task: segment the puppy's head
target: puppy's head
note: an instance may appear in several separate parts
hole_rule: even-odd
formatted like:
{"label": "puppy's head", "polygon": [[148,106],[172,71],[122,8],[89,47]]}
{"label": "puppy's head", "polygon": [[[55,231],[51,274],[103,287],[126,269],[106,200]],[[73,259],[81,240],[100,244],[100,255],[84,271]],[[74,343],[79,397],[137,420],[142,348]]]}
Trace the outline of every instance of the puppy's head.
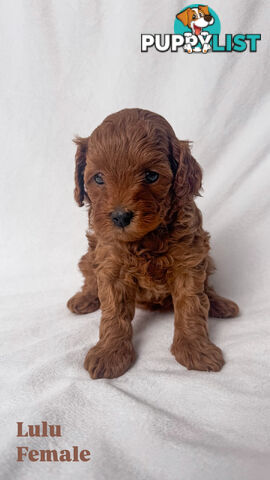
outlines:
{"label": "puppy's head", "polygon": [[184,25],[190,27],[198,36],[201,32],[202,28],[206,27],[209,25],[214,23],[214,20],[212,16],[209,12],[208,6],[199,5],[197,8],[188,8],[176,15],[176,16]]}
{"label": "puppy's head", "polygon": [[134,241],[138,240],[161,225],[168,223],[171,211],[176,209],[178,205],[199,194],[201,183],[201,170],[195,159],[191,156],[188,142],[178,141],[172,128],[164,118],[149,111],[138,109],[126,109],[107,117],[104,121],[92,134],[89,138],[78,138],[74,141],[77,145],[75,177],[75,198],[80,206],[84,203],[91,205],[91,224],[96,234],[106,240]]}

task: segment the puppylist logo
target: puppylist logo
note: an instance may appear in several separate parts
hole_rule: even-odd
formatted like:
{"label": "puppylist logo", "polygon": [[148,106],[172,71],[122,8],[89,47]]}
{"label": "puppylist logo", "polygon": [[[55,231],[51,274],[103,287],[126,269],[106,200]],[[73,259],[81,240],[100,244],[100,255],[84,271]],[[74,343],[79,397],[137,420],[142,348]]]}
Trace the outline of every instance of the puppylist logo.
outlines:
{"label": "puppylist logo", "polygon": [[261,38],[261,34],[254,34],[249,33],[245,34],[239,33],[236,34],[226,33],[223,43],[220,39],[221,24],[218,16],[215,11],[206,5],[195,4],[191,4],[180,11],[176,16],[174,24],[174,34],[141,34],[141,52],[148,52],[150,48],[154,48],[160,52],[177,52],[182,50],[186,53],[201,53],[205,54],[209,52],[237,52],[241,53],[246,51],[253,52],[257,52],[257,43]]}

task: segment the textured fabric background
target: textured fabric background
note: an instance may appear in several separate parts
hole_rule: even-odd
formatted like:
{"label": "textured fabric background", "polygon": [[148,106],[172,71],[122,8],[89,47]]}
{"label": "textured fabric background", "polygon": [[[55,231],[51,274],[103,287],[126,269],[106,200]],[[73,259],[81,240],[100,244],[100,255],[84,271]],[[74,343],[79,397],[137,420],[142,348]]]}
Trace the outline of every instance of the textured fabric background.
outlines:
{"label": "textured fabric background", "polygon": [[[250,0],[213,1],[209,4],[219,16],[223,33],[262,33],[257,52],[195,55],[151,52],[140,54],[140,33],[173,32],[175,14],[185,6],[185,2],[162,0],[135,1],[117,0],[15,0],[1,2],[0,28],[1,76],[1,184],[0,193],[1,227],[0,249],[1,259],[1,424],[0,469],[4,479],[163,480],[267,480],[270,468],[269,307],[269,206],[269,2]],[[139,106],[163,114],[172,124],[179,138],[194,140],[193,153],[204,169],[204,196],[197,201],[204,214],[204,225],[212,234],[212,252],[218,268],[213,280],[218,291],[239,302],[242,314],[238,319],[209,321],[211,339],[222,348],[227,363],[219,374],[188,371],[176,363],[169,351],[173,329],[173,316],[137,311],[134,323],[134,343],[139,358],[132,369],[120,379],[91,381],[83,367],[83,359],[88,349],[97,341],[100,312],[82,317],[73,316],[65,307],[66,300],[80,287],[82,280],[76,265],[86,248],[84,233],[87,227],[86,210],[77,208],[73,200],[73,176],[75,147],[71,141],[74,134],[85,136],[108,114],[122,108]],[[16,463],[16,445],[39,449],[80,447],[92,451],[90,463]],[[62,425],[62,439],[16,439],[16,421],[37,424],[43,421]]]}

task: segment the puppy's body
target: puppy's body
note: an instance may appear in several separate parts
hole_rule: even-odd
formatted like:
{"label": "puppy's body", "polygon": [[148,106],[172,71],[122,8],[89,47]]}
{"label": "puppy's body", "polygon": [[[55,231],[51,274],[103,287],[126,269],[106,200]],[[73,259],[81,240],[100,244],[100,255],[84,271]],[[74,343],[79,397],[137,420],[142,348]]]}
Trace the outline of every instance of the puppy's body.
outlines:
{"label": "puppy's body", "polygon": [[195,159],[191,156],[188,143],[177,140],[172,129],[165,119],[151,112],[138,109],[129,109],[110,116],[86,139],[77,139],[78,148],[76,156],[75,197],[80,205],[85,202],[91,205],[89,212],[89,222],[94,234],[88,234],[89,248],[79,265],[85,279],[83,289],[68,301],[68,306],[74,313],[86,313],[96,310],[101,304],[102,314],[99,343],[87,353],[85,365],[92,378],[115,377],[124,373],[134,361],[135,353],[132,344],[132,330],[131,323],[136,306],[154,310],[168,310],[174,307],[175,317],[175,328],[172,351],[177,361],[190,369],[218,371],[224,363],[221,350],[210,342],[207,331],[207,318],[209,313],[221,317],[235,316],[238,312],[237,304],[218,296],[208,285],[208,277],[214,269],[209,253],[209,234],[202,229],[202,217],[193,199],[201,187],[201,170]]}

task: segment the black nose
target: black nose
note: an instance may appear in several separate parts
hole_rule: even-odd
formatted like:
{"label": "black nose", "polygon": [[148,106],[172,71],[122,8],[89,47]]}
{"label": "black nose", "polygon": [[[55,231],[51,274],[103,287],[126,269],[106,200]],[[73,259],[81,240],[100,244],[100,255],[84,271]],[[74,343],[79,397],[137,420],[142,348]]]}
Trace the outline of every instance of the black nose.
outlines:
{"label": "black nose", "polygon": [[118,227],[124,228],[125,227],[130,224],[131,220],[133,216],[133,212],[129,211],[124,211],[120,209],[117,209],[111,213],[111,218],[114,224]]}
{"label": "black nose", "polygon": [[204,18],[207,22],[210,22],[212,20],[212,16],[210,15],[205,15]]}

